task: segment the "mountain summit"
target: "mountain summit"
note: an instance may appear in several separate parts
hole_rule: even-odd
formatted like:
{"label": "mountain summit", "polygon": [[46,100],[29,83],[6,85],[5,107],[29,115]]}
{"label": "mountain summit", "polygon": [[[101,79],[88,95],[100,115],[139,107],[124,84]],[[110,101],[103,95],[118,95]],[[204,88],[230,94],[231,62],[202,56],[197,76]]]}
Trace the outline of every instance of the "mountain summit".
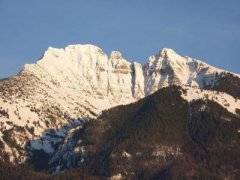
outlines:
{"label": "mountain summit", "polygon": [[29,65],[25,65],[24,69],[22,73],[27,72],[48,82],[54,81],[62,87],[71,90],[80,91],[84,94],[90,93],[92,95],[104,98],[108,97],[109,101],[114,104],[123,103],[127,101],[141,98],[154,92],[160,88],[175,84],[195,86],[202,88],[209,86],[216,80],[216,76],[224,71],[213,67],[201,61],[192,58],[179,56],[174,50],[165,48],[158,54],[150,57],[146,65],[141,66],[138,62],[131,63],[124,59],[119,51],[113,51],[109,57],[98,47],[91,45],[71,45],[63,49],[48,48],[41,59],[35,64]]}
{"label": "mountain summit", "polygon": [[[124,105],[132,103],[152,94],[162,88],[176,85],[181,87],[182,94],[182,98],[189,102],[199,99],[210,99],[225,108],[232,114],[239,115],[240,99],[240,82],[239,75],[213,67],[199,60],[188,57],[182,57],[173,50],[165,48],[157,54],[150,56],[146,64],[142,65],[136,62],[128,62],[119,51],[113,51],[109,57],[98,46],[88,45],[70,45],[63,49],[59,49],[50,47],[38,61],[34,64],[26,64],[20,73],[8,79],[0,80],[0,157],[13,163],[36,162],[40,164],[46,161],[50,164],[60,158],[63,153],[65,147],[69,149],[73,148],[72,144],[67,144],[68,140],[74,138],[73,134],[80,128],[81,124],[97,118],[103,111],[118,105]],[[39,154],[44,155],[45,159],[37,159]],[[70,168],[73,163],[68,163]],[[55,171],[60,168],[55,167]]]}

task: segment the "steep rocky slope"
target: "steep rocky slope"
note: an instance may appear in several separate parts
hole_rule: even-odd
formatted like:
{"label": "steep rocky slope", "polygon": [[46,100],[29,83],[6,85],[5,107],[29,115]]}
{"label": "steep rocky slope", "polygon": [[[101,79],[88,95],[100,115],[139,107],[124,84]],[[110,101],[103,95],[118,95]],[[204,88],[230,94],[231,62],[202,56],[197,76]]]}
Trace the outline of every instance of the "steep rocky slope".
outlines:
{"label": "steep rocky slope", "polygon": [[[63,49],[49,48],[39,60],[35,64],[25,65],[22,71],[16,76],[6,79],[0,79],[0,158],[16,163],[22,163],[26,161],[32,163],[37,163],[39,171],[48,162],[50,168],[54,171],[62,170],[65,168],[58,166],[60,161],[65,161],[74,155],[69,151],[68,155],[65,154],[66,149],[74,149],[76,143],[80,143],[74,135],[76,132],[81,131],[82,124],[98,117],[102,111],[118,105],[129,104],[145,97],[164,87],[175,85],[181,86],[186,92],[184,98],[190,101],[201,98],[210,98],[234,114],[239,114],[239,76],[213,67],[201,61],[188,57],[182,57],[172,50],[165,48],[156,55],[149,58],[148,62],[144,65],[135,62],[131,63],[124,59],[120,52],[113,51],[109,57],[98,47],[91,45],[71,45]],[[74,160],[63,166],[66,168],[74,167],[78,162]],[[223,85],[228,82],[230,89]],[[82,152],[82,149],[76,149],[76,152]],[[83,157],[77,153],[75,153],[77,157]],[[64,158],[58,159],[64,154]],[[37,158],[41,155],[41,159]]]}
{"label": "steep rocky slope", "polygon": [[[64,169],[65,171],[61,173],[53,175],[33,172],[26,166],[13,166],[10,164],[0,162],[1,166],[0,171],[3,177],[14,179],[20,178],[39,179],[151,179],[238,179],[240,173],[239,158],[238,153],[240,149],[240,118],[237,114],[229,112],[227,108],[216,102],[214,97],[209,99],[206,95],[200,99],[185,99],[189,91],[179,86],[172,86],[163,88],[149,96],[129,105],[124,105],[115,107],[103,112],[96,120],[89,121],[75,128],[68,135],[51,160],[49,164],[45,163],[48,169],[54,172]],[[71,170],[65,170],[71,168],[76,168]],[[195,93],[192,89],[191,94]]]}
{"label": "steep rocky slope", "polygon": [[[240,117],[230,112],[212,99],[204,98],[194,100],[190,102],[184,99],[185,95],[185,90],[177,86],[171,86],[160,90],[154,94],[129,105],[116,107],[104,112],[97,120],[89,122],[73,133],[74,138],[68,142],[78,142],[72,144],[73,146],[66,151],[61,151],[62,155],[55,159],[55,167],[67,169],[70,162],[74,167],[86,171],[90,175],[103,179],[109,178],[107,177],[122,179],[237,179],[240,174],[239,158],[238,153],[240,149]],[[66,154],[68,159],[63,159]]]}

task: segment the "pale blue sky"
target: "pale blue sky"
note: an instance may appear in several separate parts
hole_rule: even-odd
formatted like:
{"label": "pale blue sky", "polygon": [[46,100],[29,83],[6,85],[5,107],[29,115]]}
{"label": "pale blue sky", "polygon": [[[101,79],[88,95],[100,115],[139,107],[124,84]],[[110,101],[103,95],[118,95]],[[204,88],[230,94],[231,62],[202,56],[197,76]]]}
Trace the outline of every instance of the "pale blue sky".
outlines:
{"label": "pale blue sky", "polygon": [[62,48],[69,44],[82,44],[89,43],[97,45],[101,48],[108,54],[113,50],[117,50],[121,51],[125,58],[131,61],[135,60],[141,63],[145,63],[150,55],[155,54],[160,50],[165,47],[171,48],[181,54],[201,59],[212,65],[238,73],[240,73],[240,0],[142,0],[0,0],[0,78],[10,76],[15,74],[27,63],[34,63],[43,53],[50,46]]}

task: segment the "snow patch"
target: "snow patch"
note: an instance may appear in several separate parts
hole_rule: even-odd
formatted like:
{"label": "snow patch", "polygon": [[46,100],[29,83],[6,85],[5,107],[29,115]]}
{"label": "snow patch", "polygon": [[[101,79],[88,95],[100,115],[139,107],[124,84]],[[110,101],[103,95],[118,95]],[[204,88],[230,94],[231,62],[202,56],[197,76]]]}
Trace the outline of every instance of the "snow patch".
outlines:
{"label": "snow patch", "polygon": [[211,100],[219,104],[227,110],[232,113],[236,115],[237,115],[236,110],[238,108],[240,108],[240,100],[235,98],[230,95],[226,93],[215,91],[209,90],[205,90],[197,88],[187,87],[186,86],[182,88],[186,91],[186,93],[182,92],[182,97],[186,100],[190,102],[194,100],[200,99]]}

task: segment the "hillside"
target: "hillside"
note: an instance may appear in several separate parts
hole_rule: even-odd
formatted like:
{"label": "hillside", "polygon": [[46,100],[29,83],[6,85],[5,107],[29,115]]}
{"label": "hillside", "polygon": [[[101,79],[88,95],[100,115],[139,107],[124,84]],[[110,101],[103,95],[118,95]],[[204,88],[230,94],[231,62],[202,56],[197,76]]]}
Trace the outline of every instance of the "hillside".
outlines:
{"label": "hillside", "polygon": [[[189,173],[189,178],[199,178],[204,176],[217,177],[235,178],[239,172],[237,153],[239,146],[240,88],[240,76],[236,74],[213,67],[197,59],[181,56],[171,49],[165,48],[155,55],[149,57],[145,65],[127,61],[120,52],[114,51],[108,56],[98,47],[91,45],[70,45],[63,49],[49,48],[35,64],[26,64],[21,72],[15,76],[0,80],[0,159],[13,167],[19,168],[23,165],[29,167],[35,171],[55,173],[76,168],[81,168],[81,173],[88,176],[101,177],[121,176],[131,178],[158,178],[183,176]],[[223,154],[228,155],[223,158],[226,163],[225,166],[222,159]]]}
{"label": "hillside", "polygon": [[[237,179],[240,174],[239,159],[238,153],[240,149],[240,118],[235,114],[229,112],[219,104],[209,99],[201,99],[188,102],[183,97],[184,91],[181,87],[173,86],[172,87],[164,88],[153,94],[135,103],[123,106],[119,106],[103,112],[98,119],[84,123],[82,127],[73,132],[74,137],[69,139],[64,143],[73,143],[72,139],[79,143],[77,143],[65,153],[69,154],[73,153],[76,169],[52,176],[43,173],[41,174],[34,173],[28,170],[19,172],[20,176],[27,176],[39,178],[43,177],[51,179],[59,178],[66,179],[70,177],[77,179],[78,177],[94,179],[104,179],[108,177],[116,178],[139,179],[174,179],[178,178],[183,179]],[[57,164],[66,169],[69,158],[64,160],[65,154],[61,154],[61,156],[52,164],[55,168]]]}
{"label": "hillside", "polygon": [[125,106],[120,106],[104,112],[100,118],[87,124],[86,124],[82,130],[80,137],[81,143],[77,144],[73,149],[84,148],[84,153],[79,159],[84,158],[85,162],[82,163],[81,167],[89,169],[90,174],[103,177],[118,176],[129,179],[160,179],[164,178],[175,179],[180,177],[189,179],[196,178],[200,179],[209,177],[209,179],[227,178],[236,179],[240,173],[239,168],[239,159],[237,154],[239,150],[240,132],[240,118],[229,112],[218,104],[210,100],[200,100],[192,101],[190,104],[181,97],[181,88],[174,86],[169,88],[165,88],[144,99],[132,104]]}

